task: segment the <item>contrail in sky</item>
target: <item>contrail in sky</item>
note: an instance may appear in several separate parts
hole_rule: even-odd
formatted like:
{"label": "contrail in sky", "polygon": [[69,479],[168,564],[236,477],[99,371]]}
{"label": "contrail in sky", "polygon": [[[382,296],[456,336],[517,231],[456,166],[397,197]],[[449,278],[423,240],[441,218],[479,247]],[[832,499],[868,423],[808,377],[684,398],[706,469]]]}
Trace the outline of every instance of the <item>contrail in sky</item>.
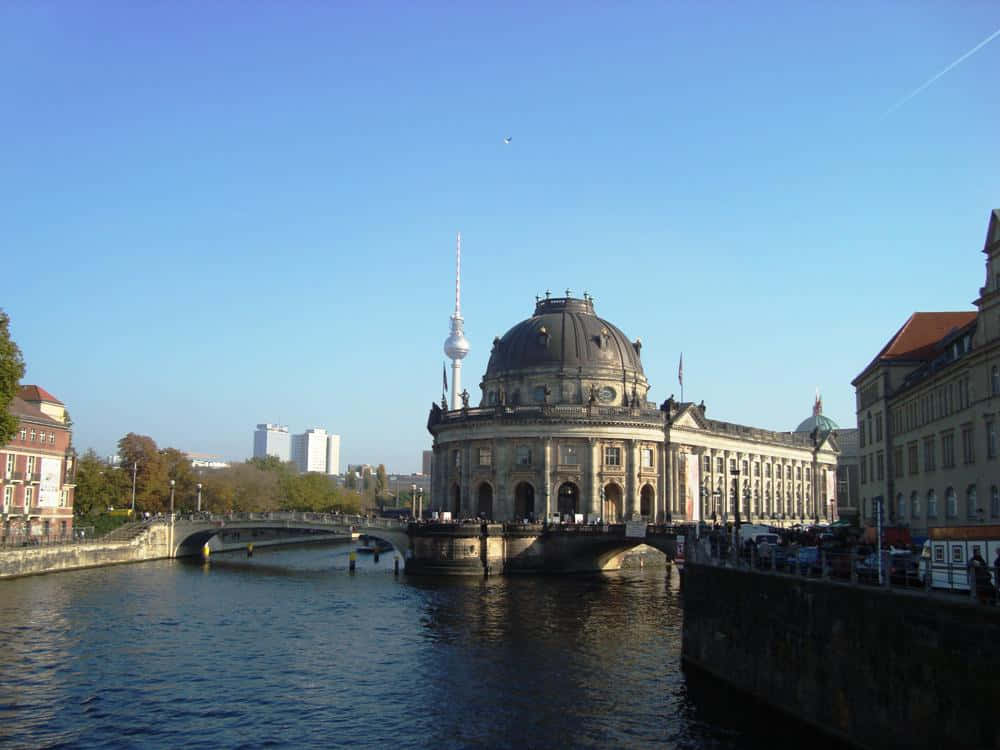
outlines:
{"label": "contrail in sky", "polygon": [[888,109],[882,116],[885,117],[894,112],[910,100],[930,86],[947,73],[1000,35],[1000,29],[998,29],[974,47],[962,55],[951,63],[920,86],[901,99]]}

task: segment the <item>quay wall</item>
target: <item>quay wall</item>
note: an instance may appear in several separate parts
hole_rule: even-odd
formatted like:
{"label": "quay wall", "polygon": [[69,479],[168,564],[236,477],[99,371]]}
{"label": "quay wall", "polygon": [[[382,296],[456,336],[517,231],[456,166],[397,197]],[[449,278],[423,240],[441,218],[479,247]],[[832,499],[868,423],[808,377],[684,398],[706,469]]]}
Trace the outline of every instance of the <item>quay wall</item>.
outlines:
{"label": "quay wall", "polygon": [[0,579],[56,572],[115,564],[140,562],[169,557],[169,528],[164,525],[131,541],[93,542],[77,544],[14,548],[0,550]]}
{"label": "quay wall", "polygon": [[862,748],[922,748],[959,747],[1000,749],[1000,725],[996,711],[1000,703],[1000,608],[980,605],[968,599],[914,591],[893,590],[731,568],[688,563],[683,580],[684,618],[682,656],[685,664],[704,671],[768,705]]}

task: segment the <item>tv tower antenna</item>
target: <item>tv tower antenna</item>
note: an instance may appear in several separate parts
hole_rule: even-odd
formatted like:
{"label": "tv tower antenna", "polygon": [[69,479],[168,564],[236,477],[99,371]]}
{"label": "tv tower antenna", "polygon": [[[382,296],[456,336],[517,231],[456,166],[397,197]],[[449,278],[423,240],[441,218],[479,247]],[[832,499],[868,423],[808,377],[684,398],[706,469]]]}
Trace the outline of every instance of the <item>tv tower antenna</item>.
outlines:
{"label": "tv tower antenna", "polygon": [[452,411],[461,408],[461,360],[468,354],[470,347],[464,333],[464,321],[461,315],[460,304],[461,235],[460,231],[457,236],[456,249],[455,306],[454,312],[451,317],[450,334],[444,344],[444,352],[452,361],[452,384],[451,405]]}

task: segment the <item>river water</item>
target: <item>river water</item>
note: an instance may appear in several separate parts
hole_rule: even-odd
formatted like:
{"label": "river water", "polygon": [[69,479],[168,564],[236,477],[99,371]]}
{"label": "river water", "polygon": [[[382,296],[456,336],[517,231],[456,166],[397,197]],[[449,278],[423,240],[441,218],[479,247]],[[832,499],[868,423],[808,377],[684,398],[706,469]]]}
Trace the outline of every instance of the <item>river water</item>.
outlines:
{"label": "river water", "polygon": [[252,560],[239,553],[215,554],[211,562],[163,561],[0,581],[0,745],[18,747],[256,748],[261,747],[522,748],[587,747],[774,748],[774,724],[713,684],[682,672],[680,664],[682,609],[676,575],[657,567],[598,576],[433,579],[392,575],[392,555],[359,559],[357,572],[348,573],[349,544],[256,550]]}

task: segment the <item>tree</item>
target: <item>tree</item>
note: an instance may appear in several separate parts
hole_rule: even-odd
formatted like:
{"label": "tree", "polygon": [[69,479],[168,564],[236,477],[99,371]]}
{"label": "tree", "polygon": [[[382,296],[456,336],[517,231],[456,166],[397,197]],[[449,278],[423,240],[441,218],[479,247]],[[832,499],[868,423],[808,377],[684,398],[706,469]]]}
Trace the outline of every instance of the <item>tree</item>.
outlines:
{"label": "tree", "polygon": [[9,332],[9,316],[0,308],[0,445],[5,445],[18,429],[19,420],[9,412],[9,405],[18,392],[21,378],[24,374],[25,368],[21,352],[17,345],[11,338]]}
{"label": "tree", "polygon": [[384,464],[379,464],[376,470],[375,485],[375,496],[381,498],[386,490],[388,483],[387,473]]}
{"label": "tree", "polygon": [[92,448],[77,460],[76,487],[74,494],[74,514],[78,517],[87,517],[101,512],[109,506],[124,507],[130,505],[131,472],[109,466]]}
{"label": "tree", "polygon": [[165,465],[155,441],[150,437],[130,432],[118,441],[118,449],[121,465],[131,473],[133,466],[137,466],[136,475],[136,503],[145,510],[160,511],[167,509],[169,500],[168,478]]}

